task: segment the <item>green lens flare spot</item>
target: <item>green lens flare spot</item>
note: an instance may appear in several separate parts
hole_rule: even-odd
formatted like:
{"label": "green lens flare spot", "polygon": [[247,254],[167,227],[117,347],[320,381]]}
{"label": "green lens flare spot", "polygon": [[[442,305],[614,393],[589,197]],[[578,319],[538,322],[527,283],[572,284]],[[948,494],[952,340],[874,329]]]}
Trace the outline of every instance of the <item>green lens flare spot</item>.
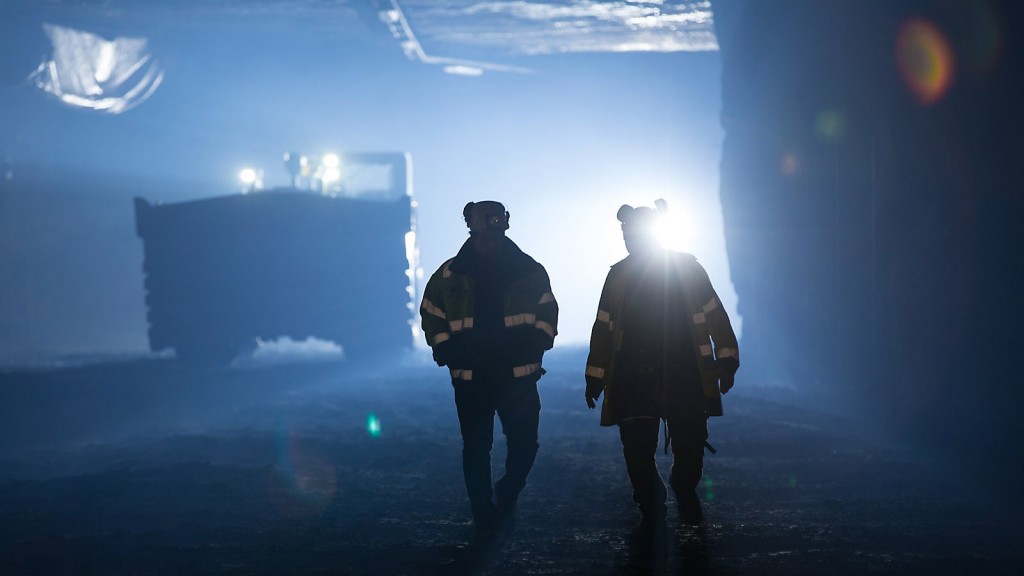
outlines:
{"label": "green lens flare spot", "polygon": [[367,431],[370,436],[376,438],[380,436],[381,432],[381,423],[374,413],[370,413],[367,418],[366,425]]}
{"label": "green lens flare spot", "polygon": [[846,129],[846,123],[844,115],[840,112],[828,110],[824,111],[818,113],[815,119],[815,132],[819,139],[827,141],[835,141],[839,140],[845,135]]}
{"label": "green lens flare spot", "polygon": [[705,489],[705,501],[709,502],[713,501],[715,497],[715,493],[712,489],[713,484],[713,480],[708,476],[704,476],[702,480],[703,485]]}

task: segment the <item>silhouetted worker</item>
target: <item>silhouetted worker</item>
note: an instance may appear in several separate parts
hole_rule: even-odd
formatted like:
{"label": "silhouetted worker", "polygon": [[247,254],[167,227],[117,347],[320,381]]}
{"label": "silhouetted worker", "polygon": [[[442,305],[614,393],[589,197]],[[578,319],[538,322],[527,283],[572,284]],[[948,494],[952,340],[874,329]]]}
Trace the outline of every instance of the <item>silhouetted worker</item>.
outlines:
{"label": "silhouetted worker", "polygon": [[702,521],[701,504],[695,492],[702,474],[708,415],[721,415],[721,395],[732,387],[739,364],[737,341],[727,315],[705,271],[693,255],[662,249],[655,234],[655,223],[665,209],[664,200],[657,201],[658,210],[622,206],[618,212],[628,256],[611,267],[603,289],[593,329],[586,371],[586,402],[592,410],[601,392],[605,392],[600,423],[605,426],[618,425],[627,469],[633,488],[633,498],[641,512],[640,534],[664,527],[666,490],[655,461],[661,421],[667,421],[667,443],[672,446],[673,462],[669,482],[675,492],[682,522],[695,525]]}
{"label": "silhouetted worker", "polygon": [[[421,306],[422,328],[438,365],[449,367],[463,441],[463,468],[473,519],[479,531],[486,532],[513,525],[517,500],[533,464],[538,448],[538,426],[540,406],[537,382],[543,373],[542,354],[552,347],[556,333],[558,308],[545,269],[504,235],[509,226],[509,214],[500,202],[469,202],[462,213],[471,235],[455,257],[445,262],[428,280]],[[507,446],[504,475],[492,486],[490,464],[495,411],[500,419]]]}

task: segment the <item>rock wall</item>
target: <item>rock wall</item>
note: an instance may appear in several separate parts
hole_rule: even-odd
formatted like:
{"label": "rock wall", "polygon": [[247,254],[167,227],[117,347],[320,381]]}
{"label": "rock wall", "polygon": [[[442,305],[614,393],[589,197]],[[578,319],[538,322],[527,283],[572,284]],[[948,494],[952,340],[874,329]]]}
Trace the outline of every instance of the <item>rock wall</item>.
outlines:
{"label": "rock wall", "polygon": [[[713,3],[723,60],[723,149],[721,191],[730,264],[744,322],[742,376],[752,382],[790,385],[808,395],[857,405],[870,424],[908,435],[922,444],[995,463],[1021,448],[1021,326],[1024,315],[1024,193],[1022,47],[1020,36],[1024,4],[1015,2],[881,1],[848,2],[724,0]],[[1004,465],[1021,478],[1020,458]]]}

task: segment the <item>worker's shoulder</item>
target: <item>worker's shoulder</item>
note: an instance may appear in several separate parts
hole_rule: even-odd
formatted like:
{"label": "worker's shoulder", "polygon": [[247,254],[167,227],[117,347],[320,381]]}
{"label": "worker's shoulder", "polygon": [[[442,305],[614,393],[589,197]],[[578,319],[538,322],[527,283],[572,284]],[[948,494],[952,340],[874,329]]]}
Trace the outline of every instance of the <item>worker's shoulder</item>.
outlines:
{"label": "worker's shoulder", "polygon": [[700,265],[696,256],[690,253],[675,251],[671,251],[670,253],[675,263],[685,265]]}
{"label": "worker's shoulder", "polygon": [[525,274],[538,273],[547,274],[545,267],[540,262],[524,251],[510,239],[506,239],[509,248],[506,255],[507,259],[507,265],[511,267],[515,272],[522,275]]}
{"label": "worker's shoulder", "polygon": [[535,271],[542,271],[546,273],[546,269],[539,261],[535,259],[531,256],[525,253],[522,254],[525,256],[524,262],[524,266]]}
{"label": "worker's shoulder", "polygon": [[671,266],[677,270],[681,274],[692,277],[706,277],[707,273],[704,267],[698,260],[696,256],[692,254],[684,252],[672,252]]}
{"label": "worker's shoulder", "polygon": [[[664,251],[667,263],[675,265],[700,265],[696,256],[690,253],[668,250]],[[619,271],[629,268],[635,264],[644,265],[643,263],[648,261],[644,259],[638,259],[634,257],[628,256],[610,266],[612,270]]]}
{"label": "worker's shoulder", "polygon": [[550,279],[546,268],[539,262],[527,255],[519,267],[518,273],[516,274],[519,278],[526,279],[531,282],[546,284],[550,284]]}
{"label": "worker's shoulder", "polygon": [[455,258],[453,257],[444,261],[431,275],[430,280],[434,280],[436,278],[449,277],[451,274],[450,267]]}
{"label": "worker's shoulder", "polygon": [[631,262],[630,258],[628,256],[611,265],[610,268],[609,273],[620,272],[626,268],[628,268]]}

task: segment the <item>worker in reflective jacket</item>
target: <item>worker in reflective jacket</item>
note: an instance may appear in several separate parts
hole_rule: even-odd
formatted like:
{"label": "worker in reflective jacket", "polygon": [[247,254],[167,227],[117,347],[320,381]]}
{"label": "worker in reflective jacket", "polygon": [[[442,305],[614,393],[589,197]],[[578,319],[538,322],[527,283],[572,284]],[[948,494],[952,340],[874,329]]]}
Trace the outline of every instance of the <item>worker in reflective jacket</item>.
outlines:
{"label": "worker in reflective jacket", "polygon": [[622,206],[618,212],[628,256],[611,267],[603,289],[593,330],[586,370],[586,402],[592,410],[603,391],[601,425],[618,425],[628,473],[633,487],[633,498],[641,512],[640,532],[647,532],[664,526],[666,491],[655,461],[661,422],[667,422],[666,443],[671,445],[674,459],[669,481],[677,498],[681,520],[690,524],[701,523],[701,506],[695,490],[701,477],[708,415],[721,415],[721,395],[732,387],[739,364],[737,341],[727,316],[705,270],[692,255],[663,249],[656,238],[655,223],[667,206],[659,199],[657,209]]}
{"label": "worker in reflective jacket", "polygon": [[[504,235],[509,226],[509,214],[500,202],[469,202],[462,213],[471,235],[454,258],[443,263],[427,282],[421,306],[422,328],[436,364],[449,368],[462,435],[464,476],[474,522],[479,530],[486,532],[513,525],[518,497],[524,487],[538,449],[538,426],[540,407],[537,382],[543,373],[542,354],[552,348],[557,329],[558,307],[545,269]],[[490,464],[495,412],[501,421],[507,447],[504,476],[492,486]]]}

